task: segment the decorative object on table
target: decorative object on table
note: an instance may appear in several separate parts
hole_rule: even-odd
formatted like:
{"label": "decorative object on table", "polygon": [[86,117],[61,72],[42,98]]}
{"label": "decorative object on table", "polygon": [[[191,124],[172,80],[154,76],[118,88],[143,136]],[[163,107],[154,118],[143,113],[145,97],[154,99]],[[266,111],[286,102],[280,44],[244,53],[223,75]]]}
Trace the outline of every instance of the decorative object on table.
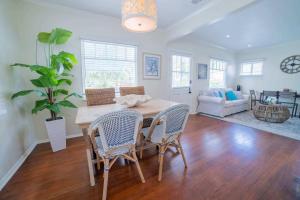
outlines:
{"label": "decorative object on table", "polygon": [[198,72],[198,79],[203,79],[207,80],[208,69],[208,65],[206,64],[197,64]]}
{"label": "decorative object on table", "polygon": [[144,74],[144,79],[160,79],[161,69],[161,56],[157,54],[153,54],[145,53],[143,55],[143,64],[144,70],[143,68]]}
{"label": "decorative object on table", "polygon": [[275,123],[282,123],[286,121],[290,118],[290,112],[287,106],[277,105],[268,105],[258,104],[254,109],[253,113],[255,117],[259,120]]}
{"label": "decorative object on table", "polygon": [[43,32],[39,33],[36,40],[44,46],[45,58],[46,65],[39,65],[37,64],[31,65],[16,63],[11,66],[18,66],[26,68],[36,73],[39,77],[30,81],[37,88],[29,90],[20,91],[12,95],[11,99],[21,96],[27,95],[34,92],[40,99],[35,102],[35,106],[32,110],[33,115],[34,114],[45,109],[50,111],[50,118],[46,119],[45,123],[53,152],[66,148],[66,136],[65,119],[59,115],[63,107],[70,108],[77,108],[74,104],[69,101],[69,97],[82,97],[76,93],[71,93],[64,87],[67,85],[71,86],[72,82],[70,72],[75,64],[77,64],[77,59],[73,54],[63,51],[57,53],[53,51],[60,45],[64,44],[68,41],[72,34],[72,32],[60,28],[56,28],[49,33]]}
{"label": "decorative object on table", "polygon": [[237,85],[237,91],[241,91],[241,85]]}
{"label": "decorative object on table", "polygon": [[284,72],[290,74],[292,74],[300,72],[300,55],[293,55],[295,56],[291,56],[285,59],[281,62],[280,69]]}
{"label": "decorative object on table", "polygon": [[139,95],[131,94],[129,95],[117,97],[114,100],[117,104],[124,105],[129,108],[137,106],[147,102],[148,101],[152,99],[149,95]]}
{"label": "decorative object on table", "polygon": [[122,26],[128,30],[134,32],[149,32],[154,31],[157,27],[157,9],[156,0],[124,0],[122,6]]}

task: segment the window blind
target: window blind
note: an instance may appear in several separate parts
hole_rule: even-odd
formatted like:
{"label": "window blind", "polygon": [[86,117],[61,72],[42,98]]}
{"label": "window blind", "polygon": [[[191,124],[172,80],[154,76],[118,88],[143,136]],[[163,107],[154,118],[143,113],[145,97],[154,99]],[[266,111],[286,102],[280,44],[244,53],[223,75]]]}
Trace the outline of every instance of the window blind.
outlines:
{"label": "window blind", "polygon": [[84,89],[89,88],[108,88],[113,87],[117,89],[121,86],[132,86],[136,85],[137,79],[136,75],[137,65],[137,47],[135,46],[120,44],[102,42],[87,40],[82,40],[82,57],[83,71]]}

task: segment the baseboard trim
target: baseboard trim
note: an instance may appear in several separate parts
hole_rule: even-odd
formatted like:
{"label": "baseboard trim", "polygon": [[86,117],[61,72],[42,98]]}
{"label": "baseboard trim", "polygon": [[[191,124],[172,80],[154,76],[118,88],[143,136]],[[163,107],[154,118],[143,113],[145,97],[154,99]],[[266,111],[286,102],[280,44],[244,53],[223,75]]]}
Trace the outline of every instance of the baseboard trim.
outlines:
{"label": "baseboard trim", "polygon": [[[81,133],[77,133],[79,134],[73,134],[69,135],[68,134],[66,138],[69,139],[83,136],[83,134]],[[36,143],[39,144],[46,143],[50,142],[49,139],[43,139],[45,140],[40,140]]]}
{"label": "baseboard trim", "polygon": [[22,165],[24,162],[34,149],[38,143],[36,142],[34,142],[21,156],[4,176],[1,178],[0,183],[0,192],[4,187],[14,175],[17,171]]}

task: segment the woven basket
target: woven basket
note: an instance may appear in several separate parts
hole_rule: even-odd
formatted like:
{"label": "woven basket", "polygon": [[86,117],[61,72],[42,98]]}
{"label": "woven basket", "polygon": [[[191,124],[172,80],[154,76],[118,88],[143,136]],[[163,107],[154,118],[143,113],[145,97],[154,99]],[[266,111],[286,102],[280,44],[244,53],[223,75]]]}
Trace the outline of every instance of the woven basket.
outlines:
{"label": "woven basket", "polygon": [[287,106],[279,105],[266,105],[258,104],[254,109],[253,113],[255,117],[259,120],[275,123],[282,123],[289,119],[290,117],[290,112]]}

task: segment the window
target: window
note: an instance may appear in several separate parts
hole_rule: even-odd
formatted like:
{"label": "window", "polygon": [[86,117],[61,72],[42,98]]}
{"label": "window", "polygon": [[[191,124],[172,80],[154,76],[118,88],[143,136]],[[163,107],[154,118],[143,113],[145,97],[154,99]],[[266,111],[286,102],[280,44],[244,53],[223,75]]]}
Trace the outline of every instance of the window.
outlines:
{"label": "window", "polygon": [[172,55],[172,88],[178,88],[185,87],[189,87],[190,83],[190,75],[191,61],[191,57],[176,55]]}
{"label": "window", "polygon": [[263,61],[261,60],[259,61],[251,61],[243,63],[241,65],[240,75],[262,75],[263,67]]}
{"label": "window", "polygon": [[209,87],[212,88],[225,88],[226,86],[226,67],[227,63],[224,61],[223,60],[211,59],[210,62],[210,72]]}
{"label": "window", "polygon": [[119,86],[132,86],[136,85],[137,79],[136,75],[137,61],[137,47],[128,45],[109,43],[86,40],[82,40],[82,57],[84,89],[89,88],[107,88],[114,87],[118,90]]}

